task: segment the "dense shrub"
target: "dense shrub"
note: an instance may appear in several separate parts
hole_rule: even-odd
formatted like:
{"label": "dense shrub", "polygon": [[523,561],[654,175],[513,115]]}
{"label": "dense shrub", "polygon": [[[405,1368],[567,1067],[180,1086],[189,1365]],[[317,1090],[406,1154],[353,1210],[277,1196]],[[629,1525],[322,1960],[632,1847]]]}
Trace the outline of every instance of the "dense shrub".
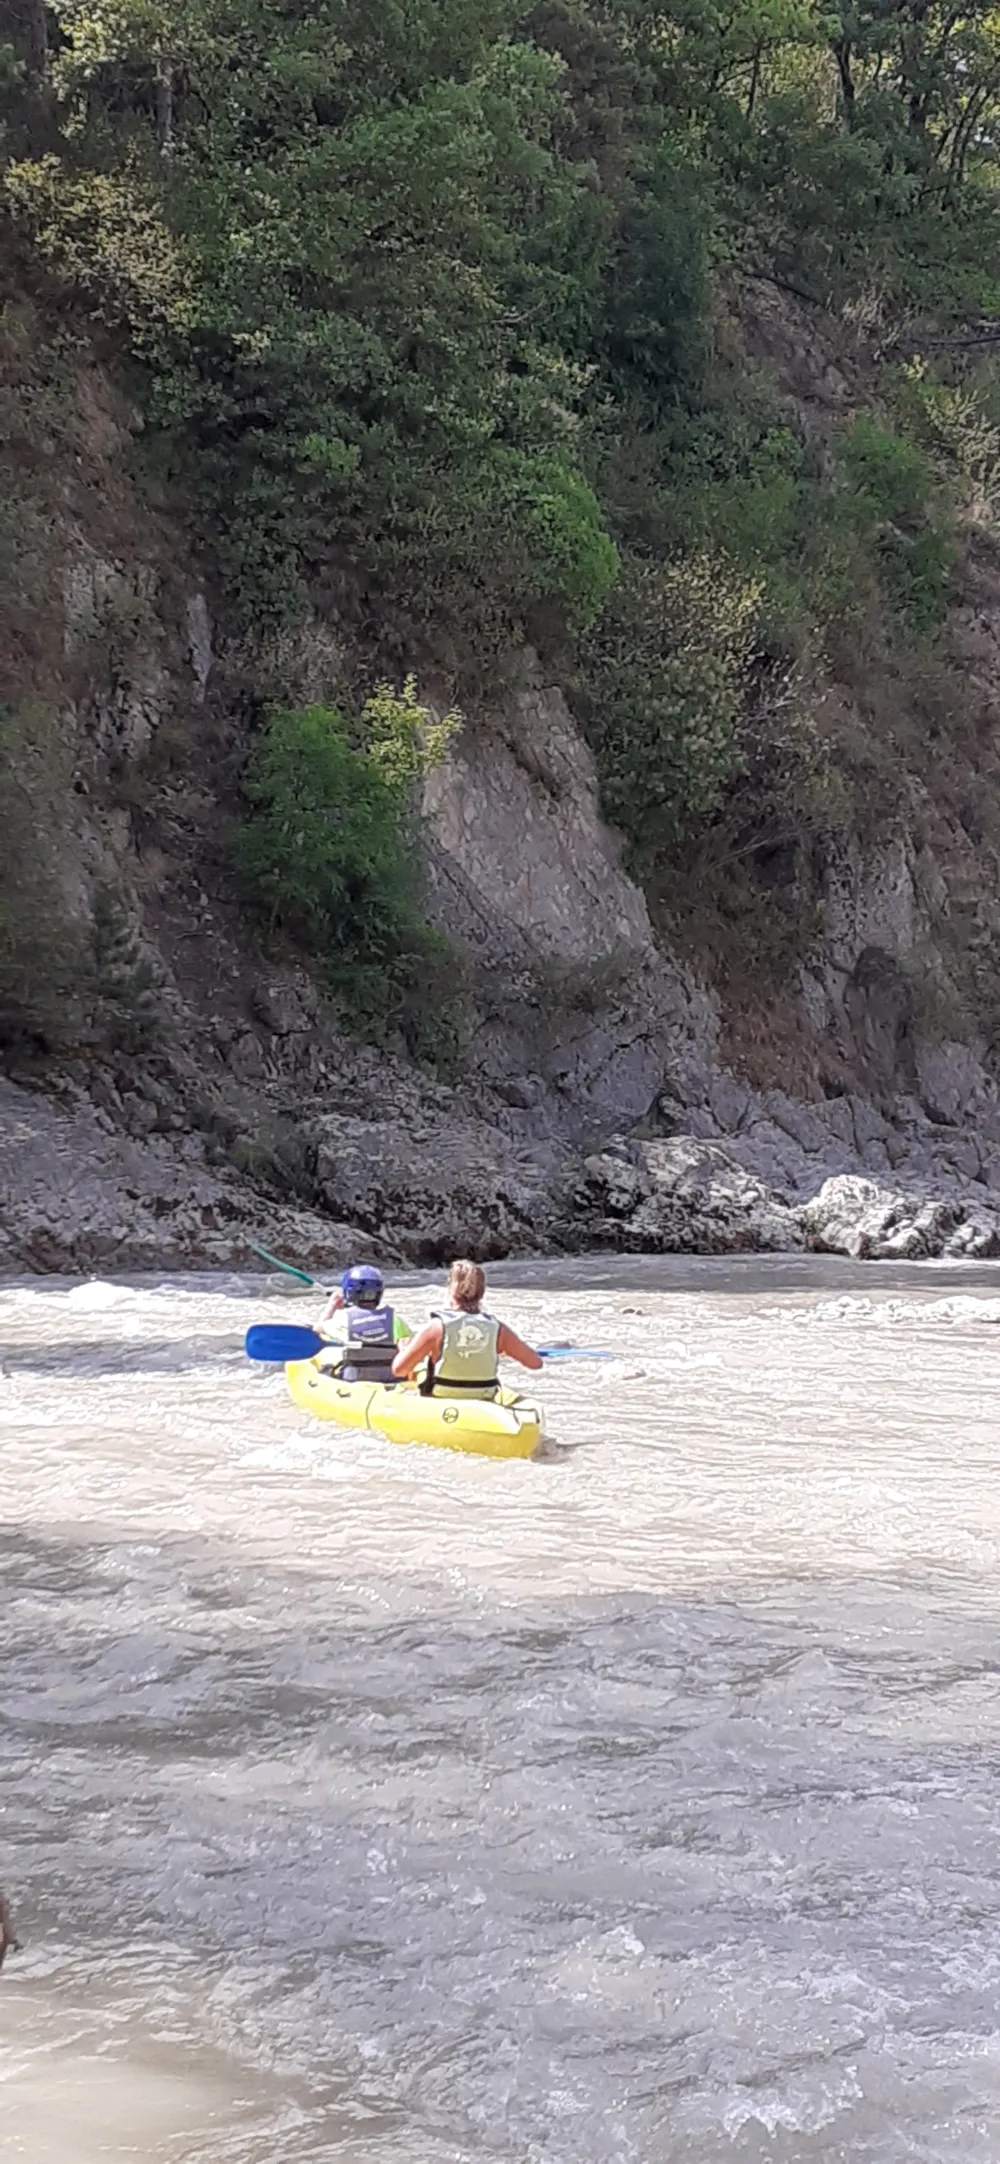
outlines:
{"label": "dense shrub", "polygon": [[[1000,314],[996,213],[1000,134],[1000,26],[984,0],[957,14],[866,0],[661,8],[636,0],[313,0],[66,0],[21,10],[0,75],[0,157],[7,210],[69,294],[128,347],[145,420],[143,456],[182,493],[234,624],[258,653],[349,586],[368,651],[426,653],[493,690],[526,640],[583,684],[608,805],[646,866],[708,831],[739,785],[749,716],[766,737],[772,707],[749,694],[822,652],[849,674],[943,648],[959,513],[993,529],[1000,417],[953,380],[900,383],[895,365],[854,425],[838,431],[807,389],[819,357],[802,348],[794,400],[747,366],[737,297],[749,272],[774,300],[774,347],[795,359],[781,306],[826,308],[896,355],[932,319],[935,342]],[[247,892],[272,930],[322,951],[343,1004],[388,1031],[433,965],[408,883],[410,800],[386,784],[367,724],[284,713],[273,718],[250,763],[250,816],[238,853]],[[0,579],[26,575],[16,478],[0,521]]]}
{"label": "dense shrub", "polygon": [[892,432],[870,415],[859,418],[841,441],[840,455],[851,520],[858,534],[874,548],[887,593],[912,631],[927,633],[939,628],[947,612],[956,548],[952,521],[935,501],[934,481],[928,457],[915,443]]}
{"label": "dense shrub", "polygon": [[314,958],[347,1025],[384,1041],[398,1035],[415,1055],[446,1064],[461,1036],[460,972],[448,944],[422,920],[415,840],[415,794],[422,776],[441,754],[455,717],[436,724],[419,704],[411,683],[399,699],[384,687],[368,703],[356,729],[334,708],[274,712],[254,745],[244,784],[249,816],[233,838],[234,859],[243,892],[269,935],[281,933]]}
{"label": "dense shrub", "polygon": [[636,866],[648,875],[691,824],[712,815],[739,763],[738,728],[748,673],[752,664],[760,604],[760,590],[721,561],[707,557],[657,565],[631,561],[587,649],[587,689],[608,811],[631,838]]}

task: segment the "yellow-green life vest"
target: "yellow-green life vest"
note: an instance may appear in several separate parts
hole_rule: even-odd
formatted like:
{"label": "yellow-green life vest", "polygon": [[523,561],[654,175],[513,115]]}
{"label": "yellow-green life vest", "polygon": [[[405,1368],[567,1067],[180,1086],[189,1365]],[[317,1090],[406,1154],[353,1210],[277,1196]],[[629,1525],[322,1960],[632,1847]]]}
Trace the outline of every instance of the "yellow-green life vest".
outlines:
{"label": "yellow-green life vest", "polygon": [[439,1316],[443,1327],[442,1351],[435,1365],[434,1391],[446,1394],[453,1390],[457,1395],[488,1398],[494,1394],[498,1383],[498,1342],[500,1326],[497,1320],[483,1313],[470,1314],[464,1311],[450,1311]]}

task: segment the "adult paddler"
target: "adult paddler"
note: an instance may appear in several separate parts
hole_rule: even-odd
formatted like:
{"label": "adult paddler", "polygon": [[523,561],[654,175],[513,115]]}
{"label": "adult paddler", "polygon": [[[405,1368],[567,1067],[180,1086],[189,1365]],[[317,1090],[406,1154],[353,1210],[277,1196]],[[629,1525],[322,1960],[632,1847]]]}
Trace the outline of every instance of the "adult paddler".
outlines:
{"label": "adult paddler", "polygon": [[530,1371],[543,1368],[542,1356],[504,1324],[481,1310],[487,1282],[481,1266],[464,1259],[453,1262],[448,1279],[448,1309],[436,1315],[397,1352],[392,1364],[392,1375],[402,1381],[426,1364],[427,1372],[422,1388],[427,1395],[492,1399],[499,1388],[498,1359],[502,1356],[511,1358]]}

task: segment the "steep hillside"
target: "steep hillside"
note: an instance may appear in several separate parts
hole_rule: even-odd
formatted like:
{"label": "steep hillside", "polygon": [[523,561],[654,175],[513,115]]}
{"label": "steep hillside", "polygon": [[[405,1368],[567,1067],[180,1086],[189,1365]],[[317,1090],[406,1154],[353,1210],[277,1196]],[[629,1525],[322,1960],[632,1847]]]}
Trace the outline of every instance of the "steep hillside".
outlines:
{"label": "steep hillside", "polygon": [[335,0],[294,12],[231,4],[165,10],[73,3],[18,12],[6,54],[0,394],[5,485],[0,521],[0,1043],[8,1073],[0,1163],[0,1262],[228,1260],[253,1228],[315,1257],[355,1242],[430,1261],[457,1247],[845,1245],[890,1252],[999,1252],[997,700],[1000,696],[1000,394],[993,377],[992,17],[963,32],[919,9],[908,29],[876,17],[836,39],[811,16],[670,18],[643,5],[544,10],[427,0],[396,22]]}

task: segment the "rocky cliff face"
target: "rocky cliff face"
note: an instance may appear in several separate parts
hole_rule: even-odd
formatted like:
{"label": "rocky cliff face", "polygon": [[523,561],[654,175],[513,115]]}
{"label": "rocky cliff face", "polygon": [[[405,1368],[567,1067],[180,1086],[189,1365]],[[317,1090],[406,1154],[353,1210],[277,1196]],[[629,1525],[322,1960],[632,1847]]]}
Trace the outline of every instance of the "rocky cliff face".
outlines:
{"label": "rocky cliff face", "polygon": [[647,1113],[668,1069],[713,1064],[718,1034],[716,1003],[692,973],[656,946],[644,897],[623,872],[616,842],[601,819],[594,761],[558,687],[545,684],[532,655],[525,662],[529,683],[501,714],[465,727],[446,763],[429,778],[425,805],[437,906],[442,924],[472,955],[477,1022],[472,1049],[476,1067],[508,1099],[540,1111],[544,1124],[575,1136],[630,1124]]}
{"label": "rocky cliff face", "polygon": [[[7,1038],[9,1077],[0,1096],[0,1267],[224,1262],[243,1256],[250,1231],[320,1262],[352,1250],[432,1261],[462,1247],[490,1256],[548,1246],[731,1249],[818,1244],[871,1253],[1000,1252],[1000,1105],[993,1056],[1000,898],[990,806],[997,798],[1000,577],[971,556],[956,637],[966,688],[963,726],[939,746],[893,744],[891,810],[837,841],[818,868],[818,932],[796,978],[780,992],[750,983],[724,1001],[690,943],[683,959],[657,938],[601,815],[593,760],[563,695],[531,654],[501,708],[472,713],[425,793],[433,909],[467,959],[473,1021],[466,1074],[451,1087],[342,1038],[295,958],[263,960],[234,907],[222,844],[249,722],[251,681],[314,700],[339,696],[344,634],[333,620],[253,665],[218,637],[210,592],[171,519],[152,515],[129,471],[137,454],[136,419],[107,373],[88,355],[75,363],[60,445],[29,435],[41,573],[8,614],[0,698],[21,712],[20,816],[7,806],[22,900],[37,928],[37,1024]],[[842,737],[860,725],[844,687],[829,687],[829,712]]]}

